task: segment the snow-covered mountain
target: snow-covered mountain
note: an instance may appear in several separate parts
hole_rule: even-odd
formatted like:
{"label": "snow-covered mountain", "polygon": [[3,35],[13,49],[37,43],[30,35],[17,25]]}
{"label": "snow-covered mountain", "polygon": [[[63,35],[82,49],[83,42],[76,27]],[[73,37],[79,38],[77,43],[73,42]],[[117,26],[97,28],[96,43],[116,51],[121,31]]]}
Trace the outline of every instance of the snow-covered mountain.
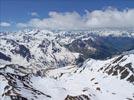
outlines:
{"label": "snow-covered mountain", "polygon": [[46,31],[42,30],[43,31],[35,30],[31,30],[33,31],[28,31],[13,33],[7,34],[9,35],[4,35],[0,37],[0,54],[4,56],[1,59],[8,61],[8,64],[12,63],[21,65],[29,67],[35,67],[39,68],[43,66],[48,67],[61,67],[66,66],[66,65],[75,63],[75,59],[78,58],[79,54],[77,53],[73,53],[71,52],[62,45],[64,44],[59,43],[59,40],[55,38],[59,37],[56,35],[58,34],[54,34],[50,31]]}
{"label": "snow-covered mountain", "polygon": [[[75,64],[88,58],[101,59],[106,59],[107,57],[111,57],[114,55],[119,54],[125,51],[134,49],[134,40],[133,31],[131,32],[125,31],[127,32],[121,31],[109,31],[110,36],[109,34],[108,36],[105,35],[107,31],[54,31],[40,30],[34,29],[36,30],[26,30],[17,32],[9,33],[1,33],[0,40],[0,53],[1,57],[0,58],[10,64],[17,64],[29,67],[39,67],[39,68],[43,66],[48,67],[63,67],[69,65]],[[104,32],[104,35],[102,35],[102,32]]]}
{"label": "snow-covered mountain", "polygon": [[108,100],[134,100],[134,38],[133,32],[127,31],[99,31],[54,31],[40,30],[34,29],[36,30],[28,30],[10,33],[0,33],[0,100]]}
{"label": "snow-covered mountain", "polygon": [[0,83],[1,90],[0,94],[2,100],[56,100],[107,100],[108,97],[109,99],[110,100],[133,100],[134,96],[134,54],[127,54],[125,55],[117,56],[111,59],[105,60],[99,60],[89,59],[85,61],[83,65],[79,69],[78,67],[74,65],[56,69],[48,69],[50,70],[45,69],[39,70],[36,74],[30,73],[22,66],[16,65],[7,65],[1,68],[0,69],[1,85]]}

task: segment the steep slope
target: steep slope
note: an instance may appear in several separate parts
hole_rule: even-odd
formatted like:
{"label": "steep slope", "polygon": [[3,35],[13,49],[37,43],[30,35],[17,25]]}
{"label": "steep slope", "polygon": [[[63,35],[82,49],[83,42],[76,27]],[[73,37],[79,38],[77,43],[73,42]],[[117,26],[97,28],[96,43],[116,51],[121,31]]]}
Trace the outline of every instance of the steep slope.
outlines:
{"label": "steep slope", "polygon": [[[27,73],[30,72],[22,66],[14,65],[9,65],[5,66],[0,69],[1,82],[0,86],[2,91],[1,92],[1,99],[8,100],[40,100],[107,100],[108,97],[109,99],[110,100],[133,100],[134,96],[134,83],[133,85],[134,80],[133,77],[131,81],[127,80],[134,74],[133,69],[134,71],[134,54],[126,54],[124,55],[118,56],[111,59],[105,60],[96,60],[90,59],[84,62],[83,66],[79,68],[80,67],[74,66],[68,66],[61,68],[56,69],[40,70],[35,74],[31,73]],[[111,73],[115,73],[116,70],[119,73],[116,75],[106,73],[114,67],[112,66],[117,66],[113,71],[112,69]],[[129,73],[125,78],[121,78],[122,74],[126,69]],[[121,72],[120,72],[119,68],[123,68],[125,69]],[[124,65],[128,65],[129,66],[124,66]]]}
{"label": "steep slope", "polygon": [[120,36],[122,37],[110,36],[101,36],[94,34],[87,34],[83,36],[77,39],[76,39],[66,46],[68,47],[70,51],[77,52],[83,54],[83,56],[82,57],[86,59],[88,58],[101,59],[105,59],[109,57],[112,57],[114,55],[120,54],[124,51],[130,50],[134,49],[134,38],[132,37]]}
{"label": "steep slope", "polygon": [[[72,70],[75,68],[66,68],[70,70],[70,72],[66,71],[65,67],[62,71],[57,70],[56,72],[58,76],[55,78],[58,78],[63,81],[64,79],[64,84],[63,86],[70,92],[68,92],[70,96],[77,96],[83,94],[90,95],[90,93],[94,93],[95,95],[95,96],[94,100],[107,100],[108,97],[109,99],[110,100],[133,100],[134,98],[134,71],[133,73],[134,67],[134,55],[133,53],[131,54],[122,55],[106,60],[98,60],[90,59],[84,62],[83,66],[80,68],[76,68],[76,70]],[[54,72],[51,72],[50,76],[53,75],[55,76]],[[111,74],[116,72],[118,72],[118,74],[116,75]],[[128,74],[125,74],[125,76],[124,78],[124,74],[127,70]],[[108,73],[109,69],[111,73],[109,75]],[[111,69],[115,66],[116,66],[112,71]],[[124,69],[121,71],[119,70]],[[87,99],[82,99],[85,100]],[[108,69],[107,67],[108,65]],[[108,70],[105,70],[106,69]]]}
{"label": "steep slope", "polygon": [[50,31],[41,30],[43,31],[35,30],[31,30],[33,31],[28,31],[20,32],[22,31],[15,33],[11,33],[7,35],[2,35],[0,38],[0,55],[1,55],[0,59],[8,61],[7,65],[8,64],[17,64],[29,67],[35,67],[39,68],[43,66],[48,67],[63,67],[70,64],[75,64],[75,60],[79,57],[79,54],[77,53],[72,53],[61,44],[60,44],[58,40],[56,40],[57,34],[56,35]]}

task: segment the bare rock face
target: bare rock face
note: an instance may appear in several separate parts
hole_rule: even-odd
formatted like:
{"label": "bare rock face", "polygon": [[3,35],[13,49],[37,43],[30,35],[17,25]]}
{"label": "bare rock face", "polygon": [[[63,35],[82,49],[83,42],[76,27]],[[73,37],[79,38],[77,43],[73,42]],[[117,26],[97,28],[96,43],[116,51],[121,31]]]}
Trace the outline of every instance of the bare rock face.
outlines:
{"label": "bare rock face", "polygon": [[[111,61],[110,63],[105,65],[105,66],[100,68],[98,71],[103,70],[103,73],[107,73],[108,75],[117,76],[121,76],[118,78],[122,79],[125,79],[131,83],[133,83],[134,85],[134,69],[131,61],[129,61],[129,62],[124,64],[123,66],[122,63],[126,61],[127,61],[128,58],[122,55],[119,56]],[[129,55],[128,56],[129,58]]]}
{"label": "bare rock face", "polygon": [[[1,95],[2,95],[3,98],[10,98],[12,100],[31,100],[31,99],[35,100],[40,96],[44,96],[46,98],[50,98],[52,97],[40,91],[35,89],[34,87],[30,85],[31,81],[30,83],[30,78],[34,76],[34,74],[28,73],[24,67],[23,66],[15,65],[6,65],[5,67],[1,68],[0,69],[0,75],[3,79],[2,81],[7,83],[7,85],[6,85],[3,87],[2,87],[4,90]],[[29,93],[27,94],[32,96],[30,97],[26,95],[24,95],[25,93],[25,92]]]}
{"label": "bare rock face", "polygon": [[0,53],[0,59],[7,61],[10,61],[11,63],[11,58],[1,52]]}
{"label": "bare rock face", "polygon": [[68,96],[64,99],[67,100],[91,100],[90,97],[89,97],[85,95],[74,96],[66,95]]}

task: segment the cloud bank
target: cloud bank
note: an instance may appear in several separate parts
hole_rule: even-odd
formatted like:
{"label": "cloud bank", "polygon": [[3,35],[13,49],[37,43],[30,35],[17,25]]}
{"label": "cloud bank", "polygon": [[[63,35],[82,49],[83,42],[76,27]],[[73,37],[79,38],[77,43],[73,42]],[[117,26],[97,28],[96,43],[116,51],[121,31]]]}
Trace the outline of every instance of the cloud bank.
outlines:
{"label": "cloud bank", "polygon": [[105,27],[115,27],[119,28],[126,27],[130,27],[134,28],[134,9],[126,9],[122,11],[120,11],[116,9],[108,9],[104,10],[95,10],[91,12],[87,11],[86,11],[84,15],[80,15],[79,13],[75,12],[67,12],[63,13],[55,12],[49,12],[49,17],[47,18],[42,19],[36,18],[30,19],[29,21],[25,23],[20,23],[16,25],[19,27],[30,27],[44,29],[52,29],[69,30],[75,30],[88,29],[94,27],[92,28]]}
{"label": "cloud bank", "polygon": [[11,26],[11,24],[7,22],[0,22],[0,27],[7,27]]}
{"label": "cloud bank", "polygon": [[39,16],[37,12],[31,12],[31,16],[39,17],[37,16]]}

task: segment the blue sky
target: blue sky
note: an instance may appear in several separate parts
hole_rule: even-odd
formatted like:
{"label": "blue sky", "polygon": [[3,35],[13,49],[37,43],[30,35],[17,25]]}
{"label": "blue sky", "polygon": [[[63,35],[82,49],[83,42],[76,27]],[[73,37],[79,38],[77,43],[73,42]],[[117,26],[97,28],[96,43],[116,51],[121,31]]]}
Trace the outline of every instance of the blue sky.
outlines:
{"label": "blue sky", "polygon": [[76,12],[80,15],[81,15],[85,14],[85,10],[91,11],[91,12],[95,10],[102,10],[107,8],[110,7],[116,8],[121,11],[128,8],[130,9],[134,8],[134,1],[132,0],[0,0],[0,22],[4,22],[12,24],[12,26],[8,25],[6,25],[11,27],[1,27],[0,29],[2,30],[6,29],[11,30],[16,28],[16,23],[25,23],[31,19],[36,17],[40,19],[46,18],[50,18],[49,17],[48,13],[53,11],[62,13],[67,12],[71,12],[75,11]]}

